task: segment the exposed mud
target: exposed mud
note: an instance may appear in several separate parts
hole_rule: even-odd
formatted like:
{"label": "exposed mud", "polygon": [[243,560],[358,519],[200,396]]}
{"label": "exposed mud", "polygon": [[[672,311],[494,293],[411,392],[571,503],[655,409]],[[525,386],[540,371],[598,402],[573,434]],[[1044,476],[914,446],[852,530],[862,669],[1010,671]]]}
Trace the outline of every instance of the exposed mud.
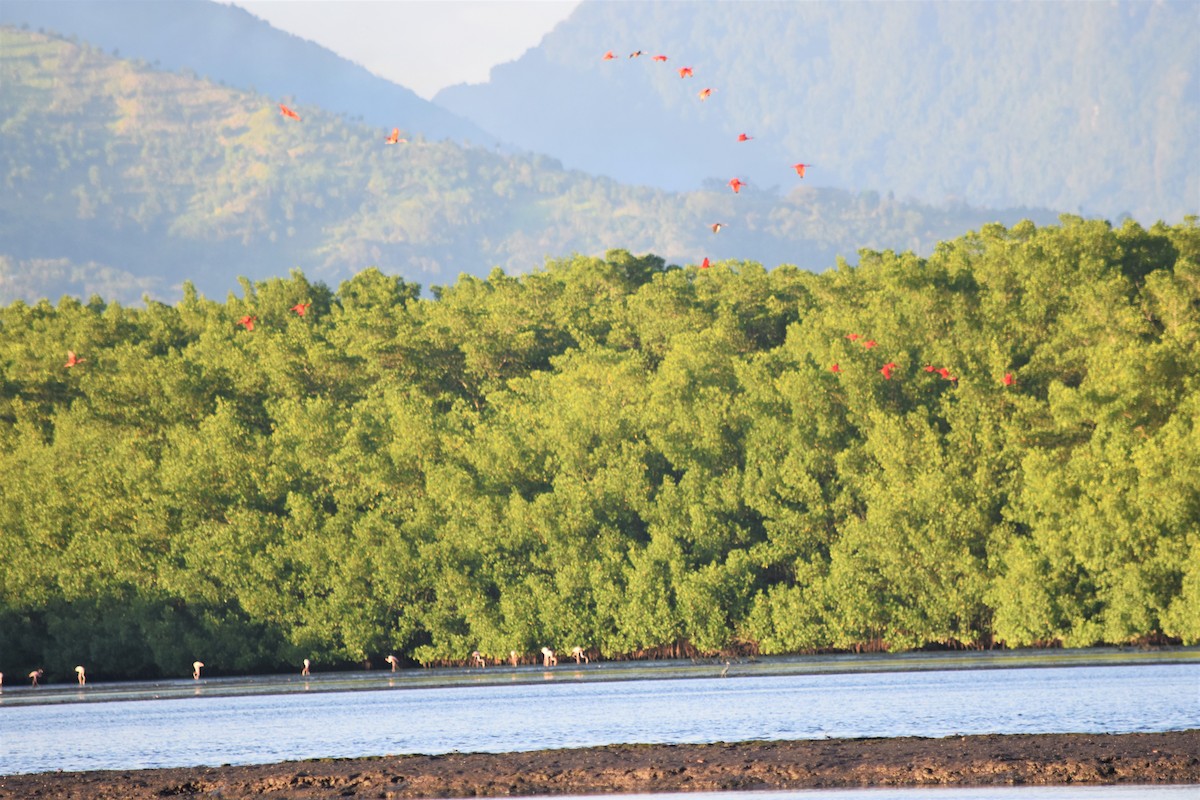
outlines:
{"label": "exposed mud", "polygon": [[207,797],[237,800],[244,798],[414,798],[819,788],[876,786],[1200,783],[1200,731],[1110,735],[1074,734],[1023,735],[726,743],[703,745],[628,745],[504,754],[461,754],[302,761],[265,765],[43,774],[0,777],[0,798],[66,798],[94,800]]}

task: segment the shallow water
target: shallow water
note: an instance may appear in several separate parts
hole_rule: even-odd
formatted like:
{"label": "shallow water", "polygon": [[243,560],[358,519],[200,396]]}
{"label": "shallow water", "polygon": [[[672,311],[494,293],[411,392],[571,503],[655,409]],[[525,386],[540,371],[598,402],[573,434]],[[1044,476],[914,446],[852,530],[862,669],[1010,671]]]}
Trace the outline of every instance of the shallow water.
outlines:
{"label": "shallow water", "polygon": [[[783,659],[730,665],[727,678],[716,677],[724,665],[694,664],[533,668],[328,675],[307,682],[290,677],[126,685],[90,685],[84,689],[7,690],[0,702],[0,773],[257,763],[310,758],[460,751],[511,751],[626,743],[691,743],[769,739],[918,736],[995,733],[1175,731],[1200,725],[1200,661],[1193,650],[1154,664],[1140,657],[1121,665],[1073,666],[1064,655],[1028,662],[967,659],[976,669],[963,668],[958,656],[843,660],[837,672],[829,659]],[[126,702],[88,702],[104,698],[130,699]]]}
{"label": "shallow water", "polygon": [[730,661],[717,659],[605,662],[578,665],[568,662],[549,670],[534,667],[471,669],[464,668],[316,673],[309,677],[286,675],[211,677],[213,670],[207,670],[203,680],[128,681],[104,683],[92,678],[82,690],[73,683],[45,683],[36,690],[23,686],[0,687],[0,708],[19,705],[263,694],[422,688],[527,683],[617,681],[697,678],[835,674],[840,673],[909,672],[1085,666],[1127,666],[1157,664],[1200,664],[1200,647],[1159,650],[1129,650],[1117,648],[1096,648],[1069,650],[928,652],[885,654],[763,657]]}

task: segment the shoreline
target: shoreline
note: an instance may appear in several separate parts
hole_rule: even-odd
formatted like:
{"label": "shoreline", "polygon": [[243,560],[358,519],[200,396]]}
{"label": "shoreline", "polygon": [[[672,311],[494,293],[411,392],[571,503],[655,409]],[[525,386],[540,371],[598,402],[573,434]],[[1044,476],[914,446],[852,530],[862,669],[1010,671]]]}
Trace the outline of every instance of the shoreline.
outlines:
{"label": "shoreline", "polygon": [[206,676],[198,681],[183,677],[128,681],[89,681],[85,688],[71,682],[45,683],[35,690],[24,684],[0,688],[0,707],[81,702],[101,702],[188,697],[401,689],[416,689],[522,683],[614,681],[718,677],[728,665],[727,677],[1009,669],[1087,666],[1114,666],[1200,663],[1200,646],[1134,650],[1111,647],[1067,649],[911,652],[897,653],[766,656],[729,660],[713,658],[698,659],[602,661],[582,665],[566,662],[550,669],[535,665],[472,667],[434,667],[417,669],[316,672],[306,678],[295,674],[231,675]]}
{"label": "shoreline", "polygon": [[260,765],[31,774],[0,776],[0,800],[19,798],[121,800],[199,796],[238,800],[245,798],[408,798],[606,794],[623,793],[883,787],[1103,784],[1200,784],[1200,730],[1123,734],[1034,734],[742,742],[693,745],[625,745],[509,753],[461,753],[299,761]]}

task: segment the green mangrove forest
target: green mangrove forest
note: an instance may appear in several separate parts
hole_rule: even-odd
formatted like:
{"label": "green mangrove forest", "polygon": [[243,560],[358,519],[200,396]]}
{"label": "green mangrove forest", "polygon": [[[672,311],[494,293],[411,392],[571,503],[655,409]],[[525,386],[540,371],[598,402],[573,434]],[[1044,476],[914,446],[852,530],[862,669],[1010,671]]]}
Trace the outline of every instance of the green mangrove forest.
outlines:
{"label": "green mangrove forest", "polygon": [[1064,217],[1058,226],[992,225],[939,245],[931,256],[867,251],[822,273],[729,260],[680,267],[620,250],[553,260],[525,275],[466,276],[430,292],[372,267],[332,289],[301,274],[251,283],[219,303],[186,284],[176,305],[146,299],[141,307],[67,297],[0,307],[0,670],[15,676],[38,666],[61,678],[80,662],[98,679],[187,675],[198,657],[212,674],[342,666],[396,654],[410,664],[466,663],[476,649],[491,659],[582,646],[607,659],[664,653],[792,653],[831,650],[1200,642],[1200,228],[1195,217],[1149,228]]}

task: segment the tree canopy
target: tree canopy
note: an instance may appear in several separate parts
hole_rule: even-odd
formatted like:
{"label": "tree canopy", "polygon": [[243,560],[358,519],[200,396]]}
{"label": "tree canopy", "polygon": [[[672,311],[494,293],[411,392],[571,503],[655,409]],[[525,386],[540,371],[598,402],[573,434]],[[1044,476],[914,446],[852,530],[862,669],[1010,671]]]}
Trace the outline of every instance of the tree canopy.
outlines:
{"label": "tree canopy", "polygon": [[687,268],[623,250],[557,259],[523,276],[464,277],[423,297],[416,285],[371,268],[331,289],[304,276],[249,281],[220,303],[187,287],[179,303],[127,306],[98,297],[8,304],[0,316],[0,670],[39,666],[64,674],[81,661],[97,676],[183,675],[198,656],[216,672],[272,670],[305,658],[338,665],[394,653],[424,665],[582,645],[612,659],[672,648],[790,653],[834,648],[1124,643],[1155,635],[1200,643],[1200,227],[1195,219],[1147,228],[1064,217],[1059,226],[993,225],[939,245],[930,257],[876,250],[822,273],[734,260]]}

